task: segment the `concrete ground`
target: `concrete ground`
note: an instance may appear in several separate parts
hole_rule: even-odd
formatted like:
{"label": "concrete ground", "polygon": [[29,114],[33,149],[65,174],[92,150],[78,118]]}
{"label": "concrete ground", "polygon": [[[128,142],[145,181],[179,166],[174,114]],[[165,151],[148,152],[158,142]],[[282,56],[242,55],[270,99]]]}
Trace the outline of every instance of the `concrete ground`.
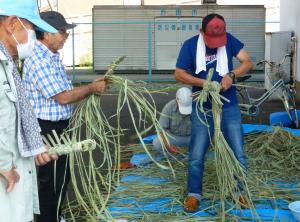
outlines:
{"label": "concrete ground", "polygon": [[[158,73],[154,73],[150,75],[149,75],[147,71],[140,71],[144,74],[141,74],[137,71],[132,71],[132,73],[127,72],[125,73],[119,74],[121,75],[125,78],[127,78],[131,80],[138,81],[138,80],[142,81],[151,82],[149,81],[158,82],[162,82],[171,81],[175,82],[174,78],[173,71],[169,70],[171,71],[165,71]],[[67,73],[70,79],[75,83],[83,83],[90,82],[104,75],[97,73],[92,70],[92,67],[89,68],[75,67],[74,71],[72,67],[67,67]],[[248,80],[250,81],[259,82],[264,81],[264,76],[260,74],[250,74],[252,75],[251,79]]]}

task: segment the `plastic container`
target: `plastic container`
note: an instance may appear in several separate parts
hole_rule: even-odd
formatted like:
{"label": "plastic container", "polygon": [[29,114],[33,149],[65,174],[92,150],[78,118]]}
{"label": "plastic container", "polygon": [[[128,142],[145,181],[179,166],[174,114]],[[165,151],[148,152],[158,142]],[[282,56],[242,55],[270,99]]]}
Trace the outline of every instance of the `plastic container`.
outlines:
{"label": "plastic container", "polygon": [[288,206],[297,222],[300,222],[300,201],[295,201],[291,203]]}

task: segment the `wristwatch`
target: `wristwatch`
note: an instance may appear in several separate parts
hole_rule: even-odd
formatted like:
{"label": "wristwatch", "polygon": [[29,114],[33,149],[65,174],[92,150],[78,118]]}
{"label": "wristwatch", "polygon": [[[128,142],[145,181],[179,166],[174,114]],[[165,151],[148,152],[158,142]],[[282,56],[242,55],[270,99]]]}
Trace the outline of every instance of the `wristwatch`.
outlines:
{"label": "wristwatch", "polygon": [[235,77],[235,73],[232,71],[231,71],[228,73],[227,74],[232,80],[234,83]]}

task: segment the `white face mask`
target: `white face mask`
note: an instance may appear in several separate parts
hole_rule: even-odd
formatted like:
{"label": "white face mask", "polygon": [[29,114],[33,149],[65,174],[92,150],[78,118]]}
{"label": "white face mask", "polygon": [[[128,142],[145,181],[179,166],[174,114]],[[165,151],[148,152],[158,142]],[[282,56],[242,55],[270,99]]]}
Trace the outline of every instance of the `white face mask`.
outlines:
{"label": "white face mask", "polygon": [[35,45],[36,39],[36,35],[34,30],[28,29],[25,26],[19,18],[18,19],[24,28],[27,32],[27,37],[28,39],[26,43],[22,43],[20,44],[15,37],[14,34],[12,35],[15,40],[17,43],[17,47],[18,55],[19,59],[24,59],[30,56],[31,56],[32,53]]}

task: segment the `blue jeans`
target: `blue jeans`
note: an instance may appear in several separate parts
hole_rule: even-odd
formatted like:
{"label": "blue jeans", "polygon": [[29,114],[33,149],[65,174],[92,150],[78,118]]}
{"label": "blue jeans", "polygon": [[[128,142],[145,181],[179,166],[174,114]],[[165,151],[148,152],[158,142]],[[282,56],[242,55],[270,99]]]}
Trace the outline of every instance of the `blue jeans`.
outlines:
{"label": "blue jeans", "polygon": [[[193,111],[191,115],[192,126],[192,130],[191,139],[189,146],[188,176],[188,196],[194,196],[200,200],[202,193],[202,182],[204,169],[204,165],[205,155],[210,145],[210,141],[213,137],[214,133],[214,127],[213,120],[211,111],[206,117],[207,121],[210,127],[209,128],[205,125],[200,122],[198,116],[203,120],[205,120],[205,116],[199,110],[197,115],[195,108],[193,106]],[[241,114],[238,105],[224,108],[222,112],[221,129],[226,140],[229,145],[230,146],[239,162],[247,169],[247,160],[243,148],[243,132],[241,122]]]}

